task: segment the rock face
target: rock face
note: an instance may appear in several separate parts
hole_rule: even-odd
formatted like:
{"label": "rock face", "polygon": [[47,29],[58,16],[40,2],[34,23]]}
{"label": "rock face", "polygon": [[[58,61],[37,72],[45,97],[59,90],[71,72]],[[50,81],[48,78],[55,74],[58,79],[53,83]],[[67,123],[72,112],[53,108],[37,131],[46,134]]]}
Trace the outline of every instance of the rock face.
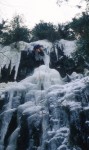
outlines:
{"label": "rock face", "polygon": [[19,81],[23,79],[30,74],[32,74],[35,68],[39,67],[40,65],[44,64],[44,61],[42,60],[36,61],[35,57],[33,53],[34,52],[32,52],[28,54],[27,53],[26,51],[22,51],[21,53],[21,57],[20,64],[18,70],[17,79],[15,80]]}
{"label": "rock face", "polygon": [[53,50],[50,54],[50,66],[51,68],[55,68],[61,75],[63,77],[67,76],[65,75],[67,74],[71,75],[75,70],[76,72],[76,68],[75,63],[73,59],[65,55],[63,51],[60,47],[59,48],[57,44],[56,46],[56,50],[58,54],[56,56],[55,49],[54,47],[54,52]]}
{"label": "rock face", "polygon": [[72,53],[76,51],[76,41],[71,41],[61,40],[59,41],[58,41],[54,43],[52,49],[53,47],[53,51],[50,52],[50,66],[51,68],[55,68],[61,75],[63,77],[65,77],[67,74],[70,75],[74,72],[81,73],[85,72],[84,71],[84,68],[88,68],[89,69],[88,65],[86,65],[86,63],[83,57],[79,56],[78,57],[77,61],[74,60],[72,56],[74,54]]}

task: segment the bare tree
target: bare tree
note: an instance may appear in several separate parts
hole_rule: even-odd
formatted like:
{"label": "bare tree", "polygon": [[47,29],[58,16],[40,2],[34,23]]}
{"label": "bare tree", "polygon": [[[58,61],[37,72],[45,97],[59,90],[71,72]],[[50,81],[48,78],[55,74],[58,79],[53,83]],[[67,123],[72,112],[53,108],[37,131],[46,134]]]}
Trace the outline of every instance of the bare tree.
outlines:
{"label": "bare tree", "polygon": [[[85,1],[86,7],[85,11],[89,12],[89,0],[79,0],[78,3],[77,5],[76,3],[76,7],[80,9],[82,8],[83,1],[84,3]],[[72,0],[57,0],[57,5],[61,6],[65,1],[67,3],[71,1]]]}

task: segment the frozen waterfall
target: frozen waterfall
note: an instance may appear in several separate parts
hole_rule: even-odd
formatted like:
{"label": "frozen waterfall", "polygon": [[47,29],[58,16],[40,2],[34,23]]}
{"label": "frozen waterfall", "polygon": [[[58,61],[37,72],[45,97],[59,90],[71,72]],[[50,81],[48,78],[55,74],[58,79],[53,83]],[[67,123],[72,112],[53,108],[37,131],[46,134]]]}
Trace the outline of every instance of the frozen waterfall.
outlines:
{"label": "frozen waterfall", "polygon": [[[19,82],[3,83],[0,84],[0,150],[88,150],[89,148],[89,114],[89,78],[87,75],[86,77],[82,76],[80,77],[74,74],[72,74],[70,83],[64,83],[58,71],[54,69],[49,68],[50,59],[49,52],[49,48],[47,48],[50,44],[49,43],[44,51],[44,64],[35,69],[32,75],[28,75],[25,79]],[[33,49],[34,43],[31,43],[29,47]],[[69,47],[71,41],[68,46]],[[45,46],[45,41],[44,44]]]}
{"label": "frozen waterfall", "polygon": [[[1,112],[0,117],[2,121],[1,126],[0,137],[0,146],[2,150],[6,149],[7,150],[16,150],[17,145],[21,127],[21,120],[22,116],[29,115],[29,116],[27,119],[28,128],[30,129],[31,124],[33,124],[33,126],[37,133],[40,132],[41,132],[39,128],[39,124],[41,124],[42,132],[43,132],[43,136],[39,137],[39,144],[41,144],[43,148],[44,146],[43,139],[44,141],[47,136],[46,129],[48,125],[48,107],[46,110],[45,108],[47,97],[47,91],[51,86],[60,85],[62,84],[62,80],[59,73],[54,69],[50,69],[49,66],[50,59],[48,54],[45,51],[44,60],[45,65],[42,65],[34,70],[34,72],[32,76],[29,76],[25,79],[18,83],[17,82],[11,83],[11,85],[8,83],[6,87],[2,88],[1,97],[1,99],[3,94],[3,100],[5,100],[5,104],[4,107]],[[29,150],[32,150],[34,146],[35,148],[36,148],[38,144],[38,141],[37,141],[35,147],[34,145],[34,139],[32,142],[32,138],[27,140],[29,140],[28,144]],[[15,120],[16,122],[16,129],[11,129],[9,128],[14,128],[13,120],[13,116],[17,111],[17,120]],[[34,132],[29,130],[29,133],[29,134],[33,134],[30,132]],[[13,131],[9,131],[11,133],[8,133],[8,129]],[[22,150],[22,148],[19,148],[19,150],[21,149]],[[38,149],[40,150],[40,146]],[[11,123],[12,125],[12,126],[10,125]]]}

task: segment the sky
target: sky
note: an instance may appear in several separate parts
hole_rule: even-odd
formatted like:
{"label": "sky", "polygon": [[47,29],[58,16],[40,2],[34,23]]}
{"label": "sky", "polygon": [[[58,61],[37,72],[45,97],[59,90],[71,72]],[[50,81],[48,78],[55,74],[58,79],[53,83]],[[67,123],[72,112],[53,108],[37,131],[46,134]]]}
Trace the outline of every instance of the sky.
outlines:
{"label": "sky", "polygon": [[[57,0],[0,0],[0,13],[2,18],[6,19],[11,20],[11,19],[14,15],[19,14],[23,16],[26,24],[29,28],[33,28],[35,25],[36,24],[40,22],[40,20],[43,20],[45,22],[52,22],[52,23],[57,25],[59,23],[64,23],[70,21],[77,13],[77,15],[82,11],[76,7],[75,6],[75,5],[79,5],[80,0],[70,0],[70,2],[68,3],[64,2],[60,8],[59,5],[56,4]],[[83,4],[83,9],[85,8],[85,4]]]}

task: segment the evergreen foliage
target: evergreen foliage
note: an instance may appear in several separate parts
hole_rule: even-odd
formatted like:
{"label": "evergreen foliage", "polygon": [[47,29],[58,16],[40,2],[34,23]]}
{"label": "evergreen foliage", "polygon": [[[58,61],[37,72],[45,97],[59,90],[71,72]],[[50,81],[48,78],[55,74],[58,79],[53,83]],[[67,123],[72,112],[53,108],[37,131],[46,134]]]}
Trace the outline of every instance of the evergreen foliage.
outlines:
{"label": "evergreen foliage", "polygon": [[0,43],[2,43],[3,35],[4,37],[4,31],[5,33],[8,28],[7,24],[6,26],[7,21],[3,20],[2,20],[0,24]]}
{"label": "evergreen foliage", "polygon": [[77,19],[78,18],[74,18],[72,24],[71,22],[71,26],[75,33],[77,38],[78,38],[77,43],[77,50],[73,55],[75,59],[79,59],[77,58],[81,56],[83,59],[84,59],[89,62],[89,17],[88,13],[82,13],[81,17]]}
{"label": "evergreen foliage", "polygon": [[75,39],[75,34],[70,27],[70,23],[67,24],[65,25],[66,24],[62,25],[64,24],[60,25],[59,23],[58,28],[58,33],[59,39],[73,40]]}
{"label": "evergreen foliage", "polygon": [[55,26],[51,23],[40,22],[39,24],[35,24],[37,25],[33,28],[32,33],[35,38],[33,39],[40,39],[41,40],[46,39],[52,42],[56,41],[57,40],[64,39],[73,40],[75,38],[74,31],[73,33],[71,29],[70,31],[70,27],[69,24],[65,25],[64,23],[64,25],[60,25],[60,24],[57,26]]}
{"label": "evergreen foliage", "polygon": [[39,24],[35,24],[37,25],[33,28],[32,33],[35,37],[41,40],[46,39],[52,42],[55,42],[53,41],[57,40],[58,36],[57,35],[56,27],[51,23],[40,22]]}
{"label": "evergreen foliage", "polygon": [[22,20],[21,16],[18,15],[14,17],[10,24],[10,27],[7,33],[6,31],[3,35],[3,39],[2,43],[5,45],[8,45],[14,42],[22,41],[29,42],[30,36],[30,32],[28,28],[22,24]]}

